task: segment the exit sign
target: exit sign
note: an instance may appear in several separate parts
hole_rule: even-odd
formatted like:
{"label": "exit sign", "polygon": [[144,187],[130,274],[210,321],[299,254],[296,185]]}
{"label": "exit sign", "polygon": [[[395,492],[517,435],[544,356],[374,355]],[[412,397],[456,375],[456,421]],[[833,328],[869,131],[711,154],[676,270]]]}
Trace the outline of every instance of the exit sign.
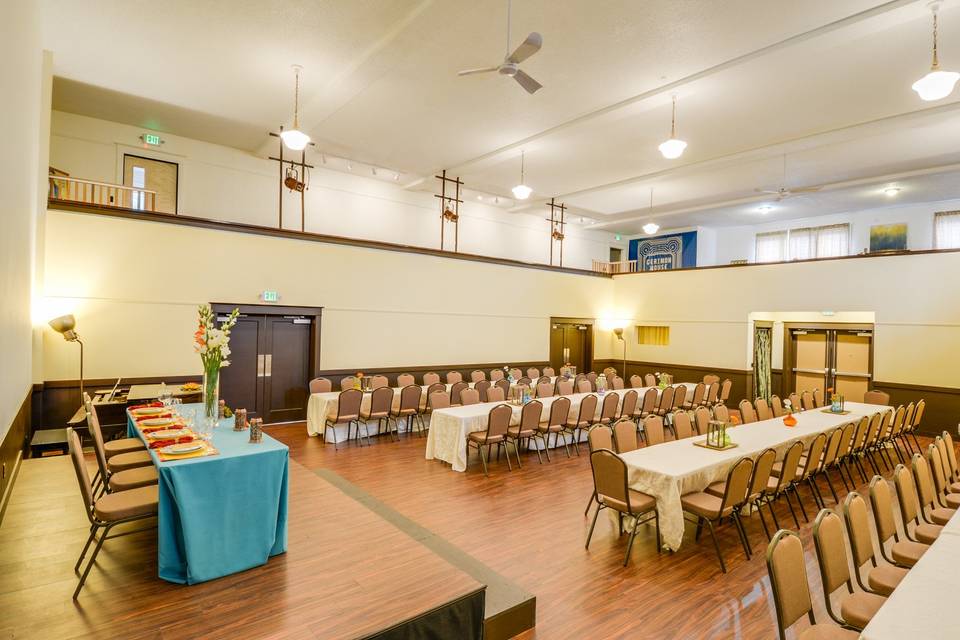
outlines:
{"label": "exit sign", "polygon": [[156,146],[160,146],[162,142],[159,135],[146,133],[147,134],[143,134],[142,138],[145,144]]}
{"label": "exit sign", "polygon": [[261,301],[263,302],[274,303],[279,301],[279,292],[270,290],[264,290],[261,295]]}

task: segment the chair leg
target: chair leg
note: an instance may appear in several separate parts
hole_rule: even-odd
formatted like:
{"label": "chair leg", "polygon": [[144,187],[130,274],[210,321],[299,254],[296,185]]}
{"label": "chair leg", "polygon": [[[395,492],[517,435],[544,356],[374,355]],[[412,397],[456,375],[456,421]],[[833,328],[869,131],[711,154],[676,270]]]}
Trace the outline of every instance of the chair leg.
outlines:
{"label": "chair leg", "polygon": [[836,492],[829,475],[829,470],[824,469],[823,474],[826,479],[829,488],[832,496],[834,500],[835,504],[839,504],[839,501]]}
{"label": "chair leg", "polygon": [[551,462],[551,459],[549,451],[550,447],[549,446],[549,432],[547,432],[545,436],[542,433],[540,436],[544,443],[544,452],[546,456],[548,462]]}
{"label": "chair leg", "polygon": [[792,516],[795,522],[797,529],[799,529],[800,525],[791,501],[789,496],[789,492],[786,488],[782,493],[782,494],[786,501],[790,510]]}
{"label": "chair leg", "polygon": [[913,440],[918,452],[922,452],[922,448],[916,435],[914,431],[911,429],[909,433]]}
{"label": "chair leg", "polygon": [[726,573],[726,569],[724,560],[722,556],[712,521],[708,519],[706,520],[716,553],[723,573]]}
{"label": "chair leg", "polygon": [[589,547],[589,544],[591,540],[598,517],[599,513],[602,508],[602,506],[598,503],[595,513],[588,535],[585,545],[585,549]]}
{"label": "chair leg", "polygon": [[773,505],[775,501],[775,497],[773,498],[767,497],[767,505],[772,517],[774,524],[774,529],[778,531],[781,528],[775,511]]}
{"label": "chair leg", "polygon": [[79,572],[79,569],[89,547],[95,536],[96,526],[95,524],[91,524],[90,531],[87,541],[75,565],[75,572]]}
{"label": "chair leg", "polygon": [[[536,436],[528,439],[528,450],[531,438],[536,445],[536,452],[538,457],[538,461],[542,466],[542,456],[539,444],[542,440],[542,436]],[[544,449],[546,449],[546,445],[544,443]]]}
{"label": "chair leg", "polygon": [[638,519],[635,519],[628,541],[623,564],[625,568],[628,564],[630,555],[632,548],[633,543],[636,535],[637,529],[639,525],[637,523]]}
{"label": "chair leg", "polygon": [[590,508],[594,502],[595,500],[596,502],[597,496],[596,491],[594,490],[589,500],[586,508],[584,512],[584,513],[585,518],[588,514]]}
{"label": "chair leg", "polygon": [[749,560],[752,556],[752,548],[750,544],[738,510],[734,510],[732,514],[732,518],[737,529],[745,552],[746,558]]}
{"label": "chair leg", "polygon": [[[516,458],[518,463],[518,468],[522,470],[522,464],[519,452],[519,447],[520,439],[518,438],[511,441],[514,447],[515,451]],[[509,461],[509,451],[507,455]]]}
{"label": "chair leg", "polygon": [[695,536],[695,541],[699,542],[702,533],[703,521],[702,517],[698,516],[697,526]]}
{"label": "chair leg", "polygon": [[505,457],[508,465],[508,470],[512,472],[512,466],[509,454],[509,450],[505,440],[498,443],[498,460],[499,456],[500,446],[504,447],[503,448],[505,453]]}
{"label": "chair leg", "polygon": [[85,569],[73,594],[73,599],[76,600],[94,563],[113,525],[112,524],[106,526],[102,534],[97,543]]}
{"label": "chair leg", "polygon": [[487,460],[489,457],[490,449],[490,445],[486,445],[487,455],[485,459],[483,452],[483,445],[478,445],[478,455],[480,456],[485,476],[489,477],[487,465]]}
{"label": "chair leg", "polygon": [[767,524],[763,515],[761,506],[757,501],[753,505],[756,509],[758,513],[764,533],[768,540],[772,540]]}

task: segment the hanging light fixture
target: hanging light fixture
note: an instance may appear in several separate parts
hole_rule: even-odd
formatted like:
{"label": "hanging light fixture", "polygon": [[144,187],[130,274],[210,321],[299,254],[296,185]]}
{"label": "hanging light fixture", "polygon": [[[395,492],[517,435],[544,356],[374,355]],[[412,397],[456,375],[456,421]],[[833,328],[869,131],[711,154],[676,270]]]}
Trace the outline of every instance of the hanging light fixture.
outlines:
{"label": "hanging light fixture", "polygon": [[[659,231],[660,227],[657,223],[651,221],[647,223],[642,226],[642,230],[648,235],[653,235]],[[650,209],[651,215],[653,208],[653,190],[651,186],[650,193]]]}
{"label": "hanging light fixture", "polygon": [[298,111],[299,87],[299,79],[302,68],[300,65],[292,65],[295,72],[295,106],[293,128],[288,130],[282,130],[280,136],[285,146],[290,149],[296,151],[302,151],[310,142],[310,137],[306,134],[299,130]]}
{"label": "hanging light fixture", "polygon": [[928,3],[933,15],[933,40],[932,63],[930,72],[912,85],[912,89],[916,92],[923,101],[934,101],[944,98],[951,94],[955,85],[960,77],[960,73],[940,70],[938,55],[938,30],[937,13],[940,2],[936,1]]}
{"label": "hanging light fixture", "polygon": [[515,198],[519,200],[526,200],[532,192],[532,189],[524,184],[524,171],[525,173],[524,158],[525,152],[521,151],[521,174],[520,183],[512,188],[512,192]]}
{"label": "hanging light fixture", "polygon": [[671,134],[670,139],[660,144],[658,148],[663,156],[668,159],[675,159],[681,156],[687,146],[686,142],[676,137],[676,107],[677,97],[673,94],[672,101],[672,111]]}

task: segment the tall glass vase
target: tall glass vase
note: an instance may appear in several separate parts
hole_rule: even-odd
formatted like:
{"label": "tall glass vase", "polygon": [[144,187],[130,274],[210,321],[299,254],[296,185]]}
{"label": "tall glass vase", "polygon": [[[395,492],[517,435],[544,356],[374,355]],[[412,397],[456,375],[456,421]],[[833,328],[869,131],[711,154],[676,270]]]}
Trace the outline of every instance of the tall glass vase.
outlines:
{"label": "tall glass vase", "polygon": [[203,398],[203,416],[215,423],[219,416],[219,367],[214,368],[210,367],[205,369],[204,374],[202,394]]}

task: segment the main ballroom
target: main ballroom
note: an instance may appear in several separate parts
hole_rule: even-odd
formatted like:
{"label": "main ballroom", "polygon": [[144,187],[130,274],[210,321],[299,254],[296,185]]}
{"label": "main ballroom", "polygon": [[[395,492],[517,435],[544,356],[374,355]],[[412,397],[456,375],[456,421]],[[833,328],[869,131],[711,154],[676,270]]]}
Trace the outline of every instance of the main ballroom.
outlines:
{"label": "main ballroom", "polygon": [[541,640],[567,639],[956,640],[960,632],[949,616],[960,593],[960,94],[960,0],[285,0],[8,0],[0,3],[0,270],[0,639]]}

